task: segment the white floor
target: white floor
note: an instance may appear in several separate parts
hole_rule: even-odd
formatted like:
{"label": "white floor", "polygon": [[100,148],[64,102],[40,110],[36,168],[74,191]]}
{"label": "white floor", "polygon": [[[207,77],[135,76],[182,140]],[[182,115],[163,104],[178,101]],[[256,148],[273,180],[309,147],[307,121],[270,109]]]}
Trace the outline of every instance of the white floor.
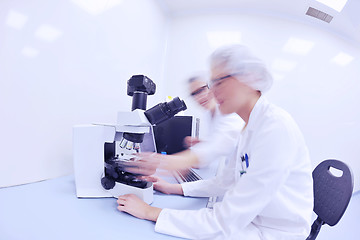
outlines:
{"label": "white floor", "polygon": [[360,192],[356,192],[352,197],[350,201],[349,205],[341,220],[340,220],[338,224],[332,227],[325,225],[321,228],[320,232],[316,240],[359,240],[360,238]]}

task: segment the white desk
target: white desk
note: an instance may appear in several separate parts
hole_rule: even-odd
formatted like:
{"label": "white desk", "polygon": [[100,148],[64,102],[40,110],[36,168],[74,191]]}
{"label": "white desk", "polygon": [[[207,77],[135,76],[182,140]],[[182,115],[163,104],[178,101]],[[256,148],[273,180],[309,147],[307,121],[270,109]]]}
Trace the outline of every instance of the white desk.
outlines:
{"label": "white desk", "polygon": [[[116,209],[117,205],[115,198],[81,199],[76,198],[74,177],[71,175],[41,182],[0,189],[0,239],[9,240],[60,240],[84,239],[88,240],[137,239],[180,239],[175,237],[156,233],[154,230],[154,223],[149,221],[138,219]],[[166,195],[155,191],[153,206],[162,208],[185,209],[197,209],[205,207],[208,199],[206,198],[193,198],[171,195]]]}

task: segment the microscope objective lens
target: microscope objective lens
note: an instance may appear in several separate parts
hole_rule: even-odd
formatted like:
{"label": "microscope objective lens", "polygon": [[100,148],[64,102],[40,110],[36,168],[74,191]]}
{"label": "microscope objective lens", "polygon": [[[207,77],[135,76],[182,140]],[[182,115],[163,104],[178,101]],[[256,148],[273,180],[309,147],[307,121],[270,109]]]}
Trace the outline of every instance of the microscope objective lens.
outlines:
{"label": "microscope objective lens", "polygon": [[133,142],[128,141],[126,145],[126,149],[131,150],[133,147]]}
{"label": "microscope objective lens", "polygon": [[127,140],[123,138],[121,141],[119,146],[122,148],[126,148],[124,147],[126,146],[128,141]]}
{"label": "microscope objective lens", "polygon": [[137,151],[138,152],[140,148],[140,143],[135,143],[133,149]]}

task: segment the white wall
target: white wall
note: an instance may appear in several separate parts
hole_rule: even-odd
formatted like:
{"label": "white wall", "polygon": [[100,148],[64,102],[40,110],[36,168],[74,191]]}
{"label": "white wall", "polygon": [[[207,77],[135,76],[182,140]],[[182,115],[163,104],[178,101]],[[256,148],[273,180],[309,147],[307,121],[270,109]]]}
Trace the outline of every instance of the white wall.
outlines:
{"label": "white wall", "polygon": [[163,88],[161,82],[163,75],[164,57],[166,46],[166,22],[162,13],[151,0],[87,0],[92,8],[82,9],[82,0],[67,1],[59,0],[48,1],[44,0],[17,0],[1,0],[0,6],[0,187],[42,180],[68,174],[73,171],[72,154],[72,125],[97,122],[115,123],[117,110],[131,110],[131,98],[126,95],[126,81],[134,74],[145,74],[156,82],[159,86],[157,94],[148,98],[148,107],[164,100]]}
{"label": "white wall", "polygon": [[[126,95],[126,82],[132,74],[146,74],[158,84],[157,94],[148,98],[148,107],[162,101],[166,95],[179,96],[184,99],[189,107],[186,114],[197,114],[197,109],[188,96],[185,79],[194,72],[207,69],[207,58],[214,48],[208,44],[207,33],[213,31],[241,31],[241,42],[249,46],[272,67],[276,57],[298,63],[292,71],[273,71],[276,80],[268,98],[291,113],[299,124],[306,138],[314,165],[326,158],[337,158],[349,163],[355,174],[355,190],[359,190],[360,163],[357,159],[360,151],[357,146],[360,141],[360,112],[357,108],[359,101],[360,49],[352,43],[322,30],[296,22],[258,15],[240,14],[184,16],[170,20],[165,18],[152,0],[86,0],[93,3],[106,3],[101,11],[80,8],[82,0],[65,1],[26,0],[2,0],[0,4],[0,156],[0,187],[42,180],[72,173],[72,125],[99,122],[115,122],[117,110],[130,110],[131,98]],[[306,56],[299,56],[283,52],[283,47],[290,36],[314,42],[314,46]],[[339,66],[330,60],[341,51],[351,54],[355,59],[347,66]],[[42,35],[39,29],[44,23],[54,28]]]}
{"label": "white wall", "polygon": [[[328,32],[298,22],[259,15],[240,14],[183,16],[177,17],[172,20],[170,28],[166,66],[165,79],[171,79],[172,81],[167,82],[166,89],[173,95],[187,96],[187,90],[185,81],[189,74],[208,67],[207,57],[215,48],[209,45],[207,37],[208,32],[220,31],[241,32],[241,43],[248,46],[269,65],[275,78],[273,88],[267,95],[269,100],[282,107],[292,114],[302,130],[309,148],[314,168],[320,161],[330,158],[339,159],[348,163],[351,167],[355,176],[355,190],[360,190],[360,150],[358,146],[360,141],[360,112],[357,106],[360,102],[360,80],[360,48],[354,44]],[[306,55],[297,55],[284,52],[283,48],[290,37],[311,41],[314,45]],[[340,51],[355,57],[347,66],[341,66],[331,61]],[[276,70],[274,62],[277,58],[296,63],[295,67],[291,70],[285,71]],[[230,41],[226,37],[223,41]]]}

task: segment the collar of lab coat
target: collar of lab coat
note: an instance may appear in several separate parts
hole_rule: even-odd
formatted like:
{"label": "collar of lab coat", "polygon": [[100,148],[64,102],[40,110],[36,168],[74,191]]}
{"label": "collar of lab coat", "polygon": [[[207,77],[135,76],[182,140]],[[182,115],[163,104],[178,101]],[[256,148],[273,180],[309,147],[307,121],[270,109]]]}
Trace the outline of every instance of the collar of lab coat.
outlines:
{"label": "collar of lab coat", "polygon": [[253,108],[250,114],[248,123],[245,129],[244,130],[250,131],[254,129],[256,126],[256,120],[261,113],[264,106],[268,104],[268,103],[267,99],[263,96],[261,96],[256,103]]}

